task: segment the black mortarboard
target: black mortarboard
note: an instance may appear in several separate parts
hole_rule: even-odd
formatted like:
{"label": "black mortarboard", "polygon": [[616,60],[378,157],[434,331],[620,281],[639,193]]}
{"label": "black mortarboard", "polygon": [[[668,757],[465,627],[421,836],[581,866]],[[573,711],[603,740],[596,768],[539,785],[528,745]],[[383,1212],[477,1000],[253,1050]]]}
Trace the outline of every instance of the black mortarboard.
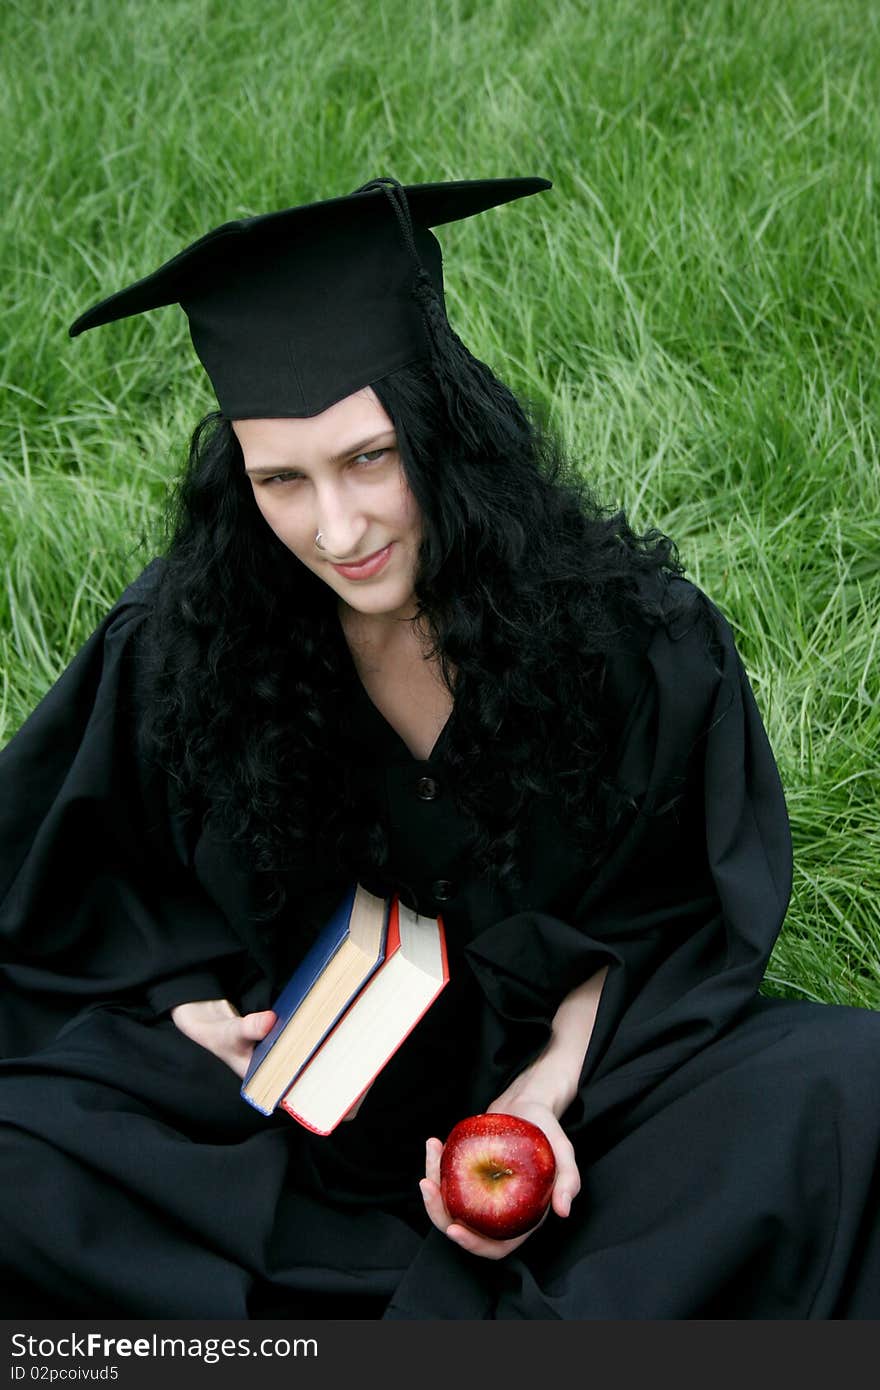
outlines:
{"label": "black mortarboard", "polygon": [[101,301],[74,321],[70,335],[170,303],[180,303],[187,315],[194,347],[211,380],[222,412],[230,418],[310,416],[405,364],[429,355],[429,338],[413,285],[427,273],[438,299],[443,302],[442,256],[430,228],[469,217],[492,207],[551,187],[550,181],[538,177],[407,185],[380,178],[345,196],[223,224],[193,243],[145,278]]}

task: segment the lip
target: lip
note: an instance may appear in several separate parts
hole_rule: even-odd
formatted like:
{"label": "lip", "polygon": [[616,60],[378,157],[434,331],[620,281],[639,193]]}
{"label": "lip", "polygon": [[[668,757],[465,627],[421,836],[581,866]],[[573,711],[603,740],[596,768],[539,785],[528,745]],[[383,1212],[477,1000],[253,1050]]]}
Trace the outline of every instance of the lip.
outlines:
{"label": "lip", "polygon": [[333,565],[334,570],[344,577],[355,580],[368,578],[380,572],[384,567],[390,555],[393,544],[392,542],[357,565]]}

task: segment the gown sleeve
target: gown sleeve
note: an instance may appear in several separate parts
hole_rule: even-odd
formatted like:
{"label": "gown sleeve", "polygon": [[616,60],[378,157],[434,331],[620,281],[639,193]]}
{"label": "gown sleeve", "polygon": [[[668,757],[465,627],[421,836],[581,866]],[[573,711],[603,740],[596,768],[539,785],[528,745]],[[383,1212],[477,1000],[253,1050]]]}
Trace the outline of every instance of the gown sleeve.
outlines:
{"label": "gown sleeve", "polygon": [[138,713],[143,679],[137,644],[160,563],[155,561],[126,592],[0,755],[0,970],[6,986],[0,1020],[2,1055],[11,1055],[48,1037],[65,1018],[94,1002],[137,999],[159,1012],[186,1000],[224,995],[224,978],[243,946],[219,909],[205,896],[188,866],[182,824],[171,808],[167,780],[137,750]]}
{"label": "gown sleeve", "polygon": [[633,1103],[641,1093],[728,1029],[756,994],[788,905],[791,886],[791,841],[782,785],[754,697],[726,619],[697,589],[677,579],[675,614],[658,624],[640,656],[626,651],[608,661],[609,685],[625,716],[613,782],[618,805],[630,807],[609,854],[595,871],[582,875],[576,899],[566,919],[534,911],[517,913],[489,927],[469,943],[467,954],[486,1001],[482,1058],[488,1059],[482,1104],[488,1104],[547,1041],[553,1013],[568,992],[603,964],[609,967],[577,1097],[565,1120],[569,1128]]}

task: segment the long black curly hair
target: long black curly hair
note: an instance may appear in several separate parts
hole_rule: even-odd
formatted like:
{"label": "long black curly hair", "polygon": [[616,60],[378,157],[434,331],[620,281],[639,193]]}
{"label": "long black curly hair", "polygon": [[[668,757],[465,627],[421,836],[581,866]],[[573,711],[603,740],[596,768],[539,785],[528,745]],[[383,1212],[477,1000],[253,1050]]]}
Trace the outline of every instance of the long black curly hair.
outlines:
{"label": "long black curly hair", "polygon": [[[443,752],[471,835],[469,851],[474,868],[511,890],[519,884],[519,846],[528,801],[549,794],[589,856],[601,850],[603,759],[608,747],[601,678],[603,655],[629,622],[657,617],[644,577],[682,572],[673,543],[658,531],[636,536],[622,512],[603,507],[538,417],[454,337],[444,344],[443,365],[420,360],[372,384],[396,429],[402,466],[422,517],[422,539],[415,587],[417,615],[455,703]],[[257,509],[231,422],[213,413],[195,429],[187,466],[173,495],[163,575],[147,629],[156,675],[145,738],[153,754],[168,771],[197,830],[205,822],[238,848],[263,886],[267,914],[280,910],[293,874],[365,877],[388,858],[385,834],[377,809],[359,802],[351,772],[356,756],[339,718],[354,670],[340,628],[336,593],[296,559],[270,529]]]}

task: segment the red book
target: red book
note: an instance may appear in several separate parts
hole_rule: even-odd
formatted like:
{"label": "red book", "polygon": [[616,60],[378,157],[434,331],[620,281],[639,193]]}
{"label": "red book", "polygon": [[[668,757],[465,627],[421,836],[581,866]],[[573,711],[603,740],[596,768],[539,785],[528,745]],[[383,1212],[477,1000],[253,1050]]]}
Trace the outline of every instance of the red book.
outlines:
{"label": "red book", "polygon": [[419,915],[394,898],[390,906],[385,957],[280,1100],[280,1107],[305,1127],[319,1134],[329,1134],[365,1093],[375,1079],[449,981],[449,971],[443,919]]}

